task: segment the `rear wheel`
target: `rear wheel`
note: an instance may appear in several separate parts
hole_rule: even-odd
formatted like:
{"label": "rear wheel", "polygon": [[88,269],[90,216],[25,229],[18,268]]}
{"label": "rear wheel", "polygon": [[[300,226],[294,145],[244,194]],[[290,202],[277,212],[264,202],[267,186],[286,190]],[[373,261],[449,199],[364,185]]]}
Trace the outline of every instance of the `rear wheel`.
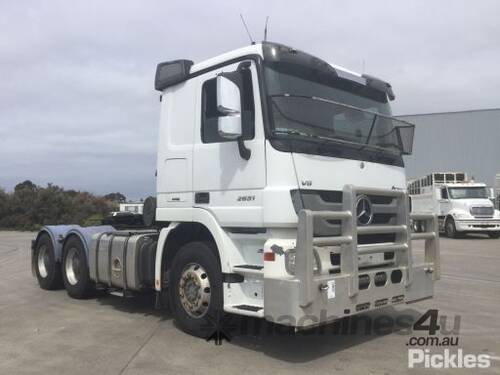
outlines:
{"label": "rear wheel", "polygon": [[222,277],[219,262],[210,245],[204,242],[193,242],[185,245],[178,251],[172,263],[169,290],[170,307],[176,321],[183,330],[192,335],[206,338],[213,334],[217,328],[223,314]]}
{"label": "rear wheel", "polygon": [[67,241],[64,247],[64,253],[62,265],[64,285],[69,295],[74,298],[81,299],[89,297],[94,290],[94,285],[90,279],[87,258],[83,245],[80,239],[75,236],[71,236]]}
{"label": "rear wheel", "polygon": [[39,285],[42,289],[49,290],[60,289],[62,285],[61,267],[60,263],[55,261],[55,254],[52,242],[49,236],[44,233],[39,238],[36,246],[33,260],[35,268],[35,271]]}
{"label": "rear wheel", "polygon": [[457,233],[455,224],[453,219],[452,218],[448,218],[446,221],[445,226],[445,232],[447,237],[452,238],[457,238]]}
{"label": "rear wheel", "polygon": [[489,232],[488,234],[490,238],[494,239],[498,239],[500,236],[500,232]]}

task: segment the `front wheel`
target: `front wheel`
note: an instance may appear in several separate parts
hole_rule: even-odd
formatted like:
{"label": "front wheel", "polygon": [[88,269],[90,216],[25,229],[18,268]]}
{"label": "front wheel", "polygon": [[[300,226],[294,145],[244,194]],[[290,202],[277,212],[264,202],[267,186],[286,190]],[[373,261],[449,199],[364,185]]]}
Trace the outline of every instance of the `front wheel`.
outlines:
{"label": "front wheel", "polygon": [[448,218],[445,224],[445,233],[447,237],[451,238],[455,238],[459,237],[457,235],[456,227],[453,219],[452,218]]}
{"label": "front wheel", "polygon": [[498,239],[500,236],[500,232],[489,232],[488,234],[490,238],[494,239]]}
{"label": "front wheel", "polygon": [[64,247],[64,252],[62,265],[63,281],[68,294],[73,298],[80,299],[86,298],[90,296],[94,289],[94,285],[90,279],[86,253],[80,239],[74,236],[69,238]]}
{"label": "front wheel", "polygon": [[219,262],[209,243],[201,242],[192,242],[183,246],[175,256],[171,267],[169,289],[170,308],[176,321],[184,331],[195,336],[206,338],[215,333],[222,318],[223,312],[222,275]]}

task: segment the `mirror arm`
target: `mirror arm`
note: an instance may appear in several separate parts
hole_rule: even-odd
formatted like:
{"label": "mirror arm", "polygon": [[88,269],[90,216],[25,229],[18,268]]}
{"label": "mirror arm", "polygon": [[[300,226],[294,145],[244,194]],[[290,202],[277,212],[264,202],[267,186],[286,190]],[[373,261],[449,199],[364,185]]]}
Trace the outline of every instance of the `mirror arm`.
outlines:
{"label": "mirror arm", "polygon": [[245,160],[249,160],[251,155],[251,150],[245,146],[244,142],[241,136],[237,138],[238,148],[240,156]]}

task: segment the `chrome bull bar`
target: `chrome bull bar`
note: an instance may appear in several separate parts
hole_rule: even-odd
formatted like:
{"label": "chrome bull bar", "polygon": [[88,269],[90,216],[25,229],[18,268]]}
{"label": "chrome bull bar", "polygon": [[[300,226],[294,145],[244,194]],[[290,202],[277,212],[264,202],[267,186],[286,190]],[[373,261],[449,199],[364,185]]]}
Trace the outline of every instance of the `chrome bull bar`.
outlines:
{"label": "chrome bull bar", "polygon": [[[315,247],[330,246],[340,246],[340,274],[349,277],[348,286],[348,293],[351,298],[359,293],[359,284],[358,277],[359,273],[358,260],[359,255],[387,252],[394,252],[396,267],[406,270],[404,284],[407,288],[412,282],[413,262],[411,240],[425,240],[425,264],[427,272],[433,272],[433,280],[440,279],[440,261],[437,216],[430,214],[415,214],[410,216],[414,219],[426,221],[426,227],[433,230],[423,233],[410,233],[409,219],[410,219],[407,195],[404,191],[372,188],[346,185],[343,190],[343,206],[342,211],[322,211],[300,210],[299,215],[297,238],[296,269],[295,274],[299,281],[299,303],[301,307],[307,307],[313,302],[316,291],[314,289],[314,265]],[[358,226],[356,214],[356,204],[359,195],[375,195],[396,198],[396,225],[374,225]],[[341,236],[319,237],[314,237],[314,218],[341,221]],[[381,233],[395,233],[395,241],[391,243],[358,244],[357,234],[379,234]]]}

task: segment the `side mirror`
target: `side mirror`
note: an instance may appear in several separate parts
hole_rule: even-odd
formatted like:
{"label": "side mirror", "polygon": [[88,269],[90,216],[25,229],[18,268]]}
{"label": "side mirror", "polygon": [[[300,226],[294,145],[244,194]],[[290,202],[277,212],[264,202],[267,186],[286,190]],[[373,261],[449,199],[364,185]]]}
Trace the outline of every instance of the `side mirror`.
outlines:
{"label": "side mirror", "polygon": [[400,144],[402,155],[411,155],[413,146],[415,126],[410,124],[406,125],[397,125],[395,128],[397,132],[397,136]]}
{"label": "side mirror", "polygon": [[216,82],[217,86],[217,108],[220,115],[218,118],[218,131],[220,136],[227,139],[238,139],[242,134],[241,107],[241,94],[238,85],[228,78],[221,75],[219,75]]}

